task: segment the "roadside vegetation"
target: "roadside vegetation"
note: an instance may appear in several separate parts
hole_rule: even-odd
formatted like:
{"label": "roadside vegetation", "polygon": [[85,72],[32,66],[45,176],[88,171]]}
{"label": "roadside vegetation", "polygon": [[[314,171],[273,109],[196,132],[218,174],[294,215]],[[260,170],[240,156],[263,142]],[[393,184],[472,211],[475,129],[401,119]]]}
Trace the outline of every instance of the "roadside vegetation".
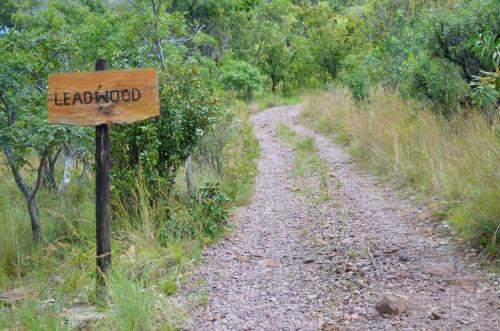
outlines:
{"label": "roadside vegetation", "polygon": [[[233,106],[226,119],[220,123],[221,130],[213,131],[202,140],[193,155],[193,169],[197,191],[195,197],[189,197],[184,180],[180,178],[169,191],[151,193],[141,172],[134,182],[127,200],[113,200],[113,266],[109,304],[98,304],[97,312],[104,313],[105,318],[91,324],[96,328],[128,330],[144,330],[153,327],[174,328],[183,316],[182,309],[169,300],[192,263],[198,260],[203,246],[212,242],[231,228],[227,217],[234,206],[246,203],[251,197],[253,178],[256,172],[257,142],[252,135],[247,106],[240,103]],[[45,190],[40,195],[40,211],[46,244],[36,248],[29,244],[31,235],[29,224],[25,220],[24,204],[13,180],[8,180],[2,187],[2,197],[0,201],[0,229],[6,236],[0,243],[0,288],[32,289],[22,300],[6,300],[0,308],[2,317],[0,324],[1,328],[24,327],[31,330],[58,330],[68,328],[66,320],[76,316],[92,315],[86,310],[79,311],[78,306],[92,306],[96,305],[95,286],[95,217],[93,183],[91,176],[87,176],[67,186],[64,196]],[[8,177],[8,169],[2,168],[2,176]]]}
{"label": "roadside vegetation", "polygon": [[390,180],[402,186],[410,187],[421,193],[421,197],[428,201],[434,200],[434,213],[437,218],[449,217],[459,236],[481,250],[487,256],[496,257],[500,248],[499,230],[500,224],[500,208],[498,202],[500,198],[500,178],[498,172],[498,164],[500,160],[500,143],[498,121],[496,117],[491,124],[477,111],[472,111],[467,114],[457,114],[447,118],[434,112],[425,105],[412,106],[392,92],[388,92],[381,89],[372,91],[369,103],[357,103],[346,90],[337,89],[327,92],[322,92],[304,97],[304,108],[302,115],[312,127],[325,134],[330,136],[337,142],[346,144],[353,156]]}
{"label": "roadside vegetation", "polygon": [[[114,125],[111,129],[113,256],[112,286],[105,319],[98,322],[105,329],[144,329],[152,323],[167,328],[175,325],[181,313],[168,302],[168,295],[174,293],[189,264],[197,259],[203,246],[217,240],[231,225],[228,218],[232,208],[250,201],[258,147],[247,114],[271,106],[295,103],[301,91],[327,91],[307,98],[305,114],[312,126],[350,143],[354,154],[404,184],[408,184],[440,200],[440,210],[451,217],[459,233],[490,256],[497,256],[500,239],[498,209],[498,113],[500,82],[499,2],[495,0],[351,0],[347,1],[239,0],[146,0],[3,0],[0,10],[0,153],[0,294],[13,289],[9,303],[0,305],[0,328],[65,329],[67,310],[96,305],[95,284],[94,129],[47,124],[47,77],[49,73],[93,70],[96,59],[107,59],[111,69],[155,67],[159,75],[160,117],[129,125]],[[295,170],[300,177],[312,169],[322,176],[325,171],[311,140],[302,140],[281,129],[304,159],[297,157]]]}

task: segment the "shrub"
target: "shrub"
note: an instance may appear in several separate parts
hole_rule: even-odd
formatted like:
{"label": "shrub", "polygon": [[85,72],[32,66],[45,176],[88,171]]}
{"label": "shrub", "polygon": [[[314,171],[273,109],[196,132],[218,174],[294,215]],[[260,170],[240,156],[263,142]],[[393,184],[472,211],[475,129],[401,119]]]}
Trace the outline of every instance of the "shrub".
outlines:
{"label": "shrub", "polygon": [[353,56],[349,56],[343,63],[344,69],[340,76],[341,81],[348,87],[354,100],[358,102],[364,101],[368,99],[369,90],[370,82],[370,78],[365,64],[358,58]]}
{"label": "shrub", "polygon": [[227,205],[230,200],[226,194],[220,190],[220,184],[206,183],[204,187],[200,188],[200,195],[199,202],[203,208],[204,218],[204,231],[209,237],[213,237],[218,232],[227,224],[228,213],[227,212]]}
{"label": "shrub", "polygon": [[400,85],[400,90],[404,96],[427,100],[432,105],[433,109],[447,116],[451,115],[457,108],[461,99],[467,95],[467,85],[460,75],[458,66],[442,59],[437,59],[422,55],[415,57],[410,57],[405,63],[405,81]]}
{"label": "shrub", "polygon": [[259,69],[244,61],[231,60],[221,67],[219,77],[220,80],[227,90],[232,90],[237,92],[239,96],[250,100],[252,99],[254,92],[260,90],[263,86],[263,79],[259,70]]}

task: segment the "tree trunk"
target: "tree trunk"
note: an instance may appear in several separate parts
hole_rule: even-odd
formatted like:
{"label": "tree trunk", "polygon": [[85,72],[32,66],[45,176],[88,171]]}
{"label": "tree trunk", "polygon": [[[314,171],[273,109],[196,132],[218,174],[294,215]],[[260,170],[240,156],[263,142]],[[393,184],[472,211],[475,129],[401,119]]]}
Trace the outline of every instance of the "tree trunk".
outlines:
{"label": "tree trunk", "polygon": [[42,238],[41,230],[41,226],[39,218],[39,214],[35,198],[27,200],[27,202],[28,210],[30,218],[31,223],[32,233],[33,242],[36,244],[40,243]]}
{"label": "tree trunk", "polygon": [[67,184],[69,184],[71,180],[71,171],[73,163],[74,155],[73,157],[73,152],[71,148],[66,142],[63,146],[64,160],[64,166],[63,175],[61,179],[61,181],[59,185],[58,190],[59,193],[63,192]]}
{"label": "tree trunk", "polygon": [[190,198],[194,198],[196,195],[193,178],[192,162],[192,158],[191,155],[189,155],[186,162],[186,182],[188,194]]}
{"label": "tree trunk", "polygon": [[31,189],[25,184],[20,171],[16,166],[13,159],[12,151],[8,149],[4,149],[4,152],[10,167],[16,183],[18,187],[25,197],[31,222],[33,242],[37,245],[41,240],[41,225],[39,219],[38,209],[36,205],[36,195],[40,187],[41,183],[47,155],[50,149],[50,145],[45,148],[42,154],[37,171],[35,186]]}
{"label": "tree trunk", "polygon": [[46,164],[45,164],[43,172],[42,185],[53,191],[55,191],[57,187],[57,185],[55,173],[55,169],[57,161],[61,152],[61,148],[59,148],[54,155],[48,155]]}

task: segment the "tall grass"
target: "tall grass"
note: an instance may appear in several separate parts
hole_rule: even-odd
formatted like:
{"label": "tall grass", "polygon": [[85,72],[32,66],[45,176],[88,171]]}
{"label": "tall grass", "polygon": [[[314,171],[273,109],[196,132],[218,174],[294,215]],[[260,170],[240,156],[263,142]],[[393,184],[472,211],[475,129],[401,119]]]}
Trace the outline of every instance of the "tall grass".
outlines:
{"label": "tall grass", "polygon": [[[250,200],[259,146],[253,136],[246,105],[240,104],[235,106],[233,114],[219,124],[228,134],[215,130],[203,141],[200,151],[194,156],[198,195],[192,200],[186,193],[182,168],[176,183],[163,191],[156,190],[153,197],[144,180],[139,175],[128,197],[122,201],[112,195],[112,242],[113,268],[108,306],[101,307],[107,318],[91,326],[100,329],[137,330],[161,329],[173,330],[185,314],[168,299],[176,290],[194,261],[198,260],[203,246],[216,240],[229,227],[227,216],[231,208]],[[0,329],[20,327],[30,329],[64,329],[69,326],[60,312],[74,304],[96,305],[95,280],[95,230],[94,181],[90,177],[81,182],[75,180],[62,195],[41,189],[38,199],[44,238],[43,244],[37,247],[31,246],[31,231],[25,203],[7,169],[1,167],[0,174],[5,180],[0,187],[0,281],[0,292],[6,289],[22,287],[38,289],[39,296],[25,300],[11,308],[0,305]],[[215,150],[207,148],[214,141],[222,141]],[[207,160],[220,158],[217,168]],[[46,300],[52,302],[48,308],[43,306]],[[231,197],[232,202],[226,201],[225,196]]]}
{"label": "tall grass", "polygon": [[459,114],[450,119],[446,119],[432,112],[424,106],[412,107],[392,93],[380,90],[374,92],[368,104],[356,104],[344,90],[334,90],[305,96],[305,104],[302,115],[314,128],[327,135],[331,135],[336,141],[348,144],[350,153],[379,173],[402,185],[410,186],[426,196],[435,198],[439,203],[439,210],[450,218],[457,231],[466,241],[479,248],[488,256],[498,256],[500,247],[500,174],[498,166],[500,162],[500,139],[498,117],[491,127],[480,113],[471,110],[466,114]]}

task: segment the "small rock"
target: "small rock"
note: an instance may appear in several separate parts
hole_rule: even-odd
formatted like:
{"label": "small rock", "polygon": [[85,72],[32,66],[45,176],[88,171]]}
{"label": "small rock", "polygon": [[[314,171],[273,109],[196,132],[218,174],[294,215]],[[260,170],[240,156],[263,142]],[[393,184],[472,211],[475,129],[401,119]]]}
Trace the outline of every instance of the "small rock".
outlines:
{"label": "small rock", "polygon": [[245,263],[251,260],[250,259],[248,256],[241,255],[243,254],[235,253],[234,255],[236,259],[237,260],[242,263]]}
{"label": "small rock", "polygon": [[258,251],[254,250],[250,250],[249,254],[250,252],[250,256],[251,255],[255,257],[263,257],[262,253]]}
{"label": "small rock", "polygon": [[345,271],[348,272],[355,271],[357,270],[356,266],[352,263],[351,262],[347,262],[345,265]]}
{"label": "small rock", "polygon": [[396,275],[397,280],[398,279],[402,279],[407,278],[411,275],[408,272],[402,271],[400,272]]}
{"label": "small rock", "polygon": [[265,267],[278,267],[280,266],[280,262],[276,260],[267,258],[269,259],[262,259],[257,262],[260,266]]}
{"label": "small rock", "polygon": [[432,210],[430,209],[424,209],[422,212],[421,210],[417,216],[417,220],[423,222],[421,221],[425,221],[429,220],[432,221],[436,219],[436,218],[434,215]]}
{"label": "small rock", "polygon": [[436,311],[432,311],[430,315],[430,318],[434,320],[440,320],[442,317],[442,315]]}
{"label": "small rock", "polygon": [[304,260],[303,263],[306,264],[310,264],[315,262],[316,261],[312,258],[308,258]]}
{"label": "small rock", "polygon": [[368,287],[368,283],[367,285],[366,281],[358,279],[355,281],[356,285],[357,285],[361,288],[366,288]]}
{"label": "small rock", "polygon": [[74,307],[64,310],[61,314],[62,317],[65,318],[69,325],[73,329],[89,329],[91,323],[104,319],[106,316],[104,313],[97,311],[96,307],[90,306],[77,306],[79,307]]}
{"label": "small rock", "polygon": [[408,310],[409,306],[409,301],[408,297],[394,293],[389,292],[384,294],[377,304],[376,303],[375,308],[379,314],[396,314],[394,315],[400,314]]}
{"label": "small rock", "polygon": [[399,247],[392,247],[394,248],[389,248],[384,250],[384,254],[389,255],[394,253],[398,251],[399,249]]}
{"label": "small rock", "polygon": [[445,264],[432,264],[434,265],[429,265],[424,267],[422,271],[425,273],[436,276],[442,276],[450,274],[454,272],[455,271],[455,267],[451,265]]}
{"label": "small rock", "polygon": [[399,261],[403,262],[407,262],[411,259],[408,256],[402,253],[400,255],[399,253],[398,259],[399,257]]}

